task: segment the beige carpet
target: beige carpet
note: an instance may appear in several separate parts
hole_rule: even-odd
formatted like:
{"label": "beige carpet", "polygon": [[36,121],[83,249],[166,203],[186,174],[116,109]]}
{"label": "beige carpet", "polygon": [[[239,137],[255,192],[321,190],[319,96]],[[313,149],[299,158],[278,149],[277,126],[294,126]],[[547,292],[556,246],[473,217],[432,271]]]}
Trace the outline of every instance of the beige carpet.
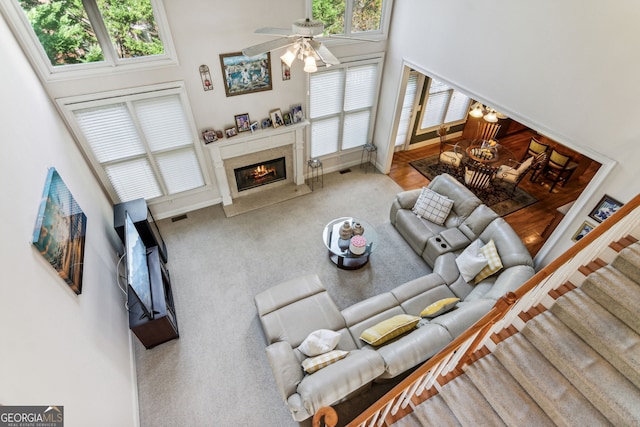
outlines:
{"label": "beige carpet", "polygon": [[[309,194],[230,218],[226,217],[220,205],[189,213],[186,219],[174,222],[167,219],[159,224],[168,249],[170,271],[181,338],[146,351],[136,340],[136,356],[141,420],[142,426],[296,426],[278,393],[264,351],[266,345],[253,302],[254,295],[282,281],[304,274],[317,273],[341,309],[429,272],[428,266],[414,253],[389,223],[389,208],[396,193],[402,190],[386,175],[363,172],[355,166],[351,173],[326,174],[323,187]],[[321,238],[324,225],[333,219],[342,216],[360,217],[375,227],[379,238],[368,265],[357,271],[339,270],[329,259]],[[340,406],[341,424],[347,422],[388,387],[375,387],[371,392]]]}

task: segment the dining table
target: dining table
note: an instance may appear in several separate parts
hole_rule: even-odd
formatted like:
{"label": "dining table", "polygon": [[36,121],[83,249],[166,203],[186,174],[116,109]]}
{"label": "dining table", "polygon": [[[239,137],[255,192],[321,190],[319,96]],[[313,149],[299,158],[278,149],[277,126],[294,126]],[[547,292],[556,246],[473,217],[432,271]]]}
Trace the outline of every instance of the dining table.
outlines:
{"label": "dining table", "polygon": [[494,140],[471,140],[465,139],[458,142],[454,147],[454,152],[460,155],[462,164],[464,168],[464,182],[467,187],[478,190],[486,190],[490,188],[492,182],[502,165],[512,166],[516,158],[514,153],[506,147]]}

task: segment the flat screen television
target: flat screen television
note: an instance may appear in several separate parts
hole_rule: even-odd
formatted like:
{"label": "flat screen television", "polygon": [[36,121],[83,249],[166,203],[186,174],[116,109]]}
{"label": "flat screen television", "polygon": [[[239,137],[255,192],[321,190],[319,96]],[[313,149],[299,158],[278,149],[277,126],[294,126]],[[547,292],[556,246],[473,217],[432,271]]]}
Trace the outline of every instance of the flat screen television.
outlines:
{"label": "flat screen television", "polygon": [[[142,311],[141,318],[147,317],[153,319],[153,310],[151,286],[147,261],[147,250],[135,226],[128,213],[125,212],[125,240],[127,279],[128,285],[135,300],[133,303],[139,303]],[[130,300],[129,305],[129,310],[133,307]]]}

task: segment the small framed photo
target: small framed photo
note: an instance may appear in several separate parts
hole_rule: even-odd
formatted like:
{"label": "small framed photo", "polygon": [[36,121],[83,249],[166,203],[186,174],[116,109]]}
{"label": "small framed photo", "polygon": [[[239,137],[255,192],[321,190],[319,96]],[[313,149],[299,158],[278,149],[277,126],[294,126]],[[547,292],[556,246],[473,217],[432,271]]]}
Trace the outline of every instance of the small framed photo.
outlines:
{"label": "small framed photo", "polygon": [[226,129],[225,130],[225,134],[227,138],[231,138],[232,137],[238,135],[238,133],[236,127],[231,127]]}
{"label": "small framed photo", "polygon": [[622,207],[624,204],[616,200],[607,195],[605,195],[598,203],[588,216],[600,223],[606,219]]}
{"label": "small framed photo", "polygon": [[261,125],[262,129],[264,129],[272,127],[272,122],[270,118],[266,118],[262,120]]}
{"label": "small framed photo", "polygon": [[303,107],[299,104],[295,105],[291,105],[291,112],[292,122],[294,123],[298,123],[303,121],[304,120],[304,116],[302,108]]}
{"label": "small framed photo", "polygon": [[282,115],[282,113],[280,109],[275,109],[270,112],[270,118],[272,122],[272,126],[275,128],[279,127],[285,124]]}
{"label": "small framed photo", "polygon": [[250,129],[252,133],[259,129],[260,129],[259,123],[256,121],[255,121],[250,125]]}
{"label": "small framed photo", "polygon": [[584,221],[574,235],[573,234],[572,240],[576,242],[580,240],[589,233],[589,232],[593,230],[595,226],[587,221]]}
{"label": "small framed photo", "polygon": [[240,132],[249,131],[251,123],[250,120],[248,112],[243,114],[235,115],[235,119],[236,127],[239,133]]}
{"label": "small framed photo", "polygon": [[202,133],[205,144],[208,144],[214,142],[218,140],[218,138],[215,131],[213,130],[206,130],[202,132]]}
{"label": "small framed photo", "polygon": [[283,118],[285,126],[288,126],[292,124],[293,123],[292,121],[291,114],[290,112],[287,112],[283,113]]}

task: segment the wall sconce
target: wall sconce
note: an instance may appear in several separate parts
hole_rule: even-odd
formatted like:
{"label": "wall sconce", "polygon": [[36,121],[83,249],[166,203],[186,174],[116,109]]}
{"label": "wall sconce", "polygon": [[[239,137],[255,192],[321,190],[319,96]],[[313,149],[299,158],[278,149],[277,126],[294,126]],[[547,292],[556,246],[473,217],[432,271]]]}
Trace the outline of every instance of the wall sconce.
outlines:
{"label": "wall sconce", "polygon": [[202,65],[198,68],[200,73],[204,91],[214,90],[213,89],[213,87],[209,70],[209,67],[206,65]]}

